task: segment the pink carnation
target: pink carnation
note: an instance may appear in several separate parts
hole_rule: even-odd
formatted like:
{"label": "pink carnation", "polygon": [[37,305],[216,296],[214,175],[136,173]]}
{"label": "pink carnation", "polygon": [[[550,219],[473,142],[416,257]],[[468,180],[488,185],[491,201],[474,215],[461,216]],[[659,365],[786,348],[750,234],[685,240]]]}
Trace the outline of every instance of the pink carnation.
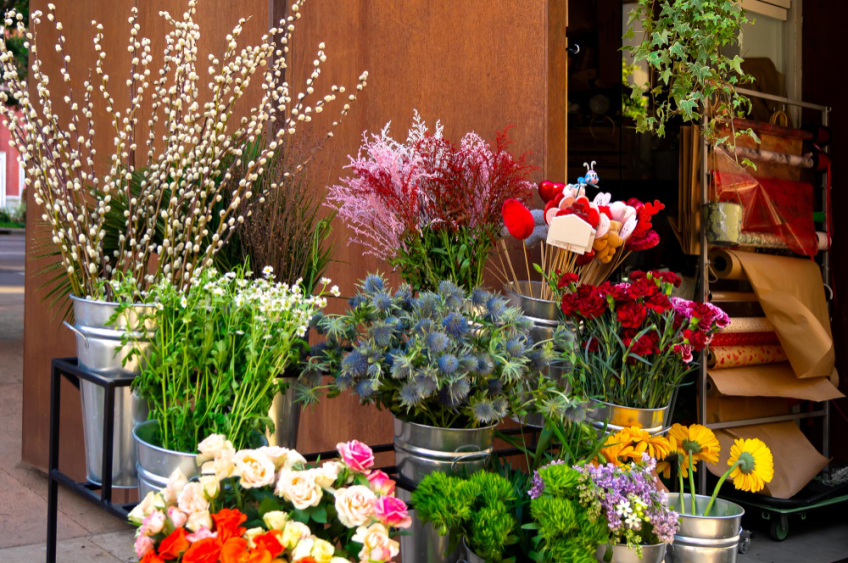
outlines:
{"label": "pink carnation", "polygon": [[408,513],[407,507],[404,501],[392,496],[383,496],[376,500],[374,506],[374,513],[381,523],[388,527],[403,528],[408,528],[411,524],[411,518]]}
{"label": "pink carnation", "polygon": [[374,458],[373,453],[370,447],[356,440],[337,444],[337,449],[343,462],[354,472],[365,473],[374,463]]}
{"label": "pink carnation", "polygon": [[374,493],[385,496],[394,494],[396,482],[389,478],[387,474],[380,470],[375,470],[370,473],[367,478],[371,489]]}

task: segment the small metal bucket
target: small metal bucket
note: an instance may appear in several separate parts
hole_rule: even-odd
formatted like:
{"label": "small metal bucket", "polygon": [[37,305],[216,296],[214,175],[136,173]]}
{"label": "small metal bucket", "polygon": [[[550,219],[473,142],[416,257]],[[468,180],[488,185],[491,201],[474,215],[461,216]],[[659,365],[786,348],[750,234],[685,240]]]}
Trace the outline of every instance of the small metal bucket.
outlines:
{"label": "small metal bucket", "polygon": [[641,409],[622,406],[590,399],[590,409],[588,415],[592,424],[599,432],[603,431],[606,422],[606,434],[612,434],[624,428],[635,426],[639,427],[653,435],[663,433],[670,425],[670,419],[671,403],[667,406],[655,409]]}
{"label": "small metal bucket", "polygon": [[653,545],[641,545],[642,557],[639,557],[637,551],[623,544],[616,544],[612,545],[604,544],[599,546],[596,551],[596,558],[599,563],[605,563],[605,555],[608,548],[612,550],[612,558],[608,563],[662,563],[666,555],[666,544],[662,543]]}
{"label": "small metal bucket", "polygon": [[477,555],[471,548],[465,538],[463,538],[462,543],[462,547],[464,554],[464,559],[459,563],[487,563],[485,559]]}
{"label": "small metal bucket", "polygon": [[[431,473],[439,471],[450,474],[468,475],[483,469],[493,450],[494,426],[474,429],[447,429],[406,422],[394,418],[394,431],[395,461],[399,475],[417,485],[425,477]],[[404,563],[455,563],[461,556],[463,549],[459,548],[448,555],[448,537],[439,535],[431,525],[422,523],[412,509],[412,526],[407,530],[411,533],[400,537],[401,552]],[[399,490],[399,496],[407,502],[410,498],[408,491]]]}
{"label": "small metal bucket", "polygon": [[[737,504],[719,498],[714,503],[710,516],[698,516],[684,513],[679,515],[679,529],[672,544],[668,548],[667,563],[736,563],[741,531],[741,521],[745,510]],[[679,493],[667,494],[667,505],[673,509],[679,509],[680,503]],[[696,505],[698,512],[704,512],[710,497],[696,494]],[[683,498],[687,512],[691,505],[691,495],[684,495]]]}
{"label": "small metal bucket", "polygon": [[[534,342],[550,340],[561,320],[560,308],[557,302],[527,295],[541,295],[542,282],[536,281],[519,281],[518,285],[521,293],[515,292],[514,284],[504,284],[504,291],[510,305],[521,309],[526,317],[532,321],[533,325],[530,331],[530,335]],[[567,383],[562,380],[571,368],[570,362],[562,361],[552,363],[541,370],[541,374],[558,382],[562,387],[567,393]],[[522,420],[516,420],[526,426],[541,428],[544,424],[544,417],[537,413],[525,416]]]}
{"label": "small metal bucket", "polygon": [[196,462],[197,453],[185,453],[169,450],[155,445],[155,438],[158,427],[158,420],[149,420],[136,426],[133,433],[138,452],[138,460],[137,467],[138,477],[139,499],[143,499],[149,491],[155,492],[161,490],[167,485],[169,477],[178,468],[189,479],[200,474]]}
{"label": "small metal bucket", "polygon": [[[155,329],[153,321],[148,319],[141,325],[139,314],[153,312],[152,307],[141,305],[133,306],[109,324],[110,320],[116,311],[118,304],[109,302],[85,300],[72,295],[75,324],[63,323],[76,334],[77,354],[80,367],[103,376],[117,377],[140,374],[142,357],[148,353],[148,339]],[[127,386],[115,390],[112,486],[116,488],[133,488],[137,487],[136,464],[136,451],[132,434],[135,424],[147,419],[147,404]],[[101,484],[103,434],[105,415],[105,389],[91,382],[80,381],[87,480],[95,484]],[[132,348],[132,344],[122,345],[122,338],[129,329],[137,339],[136,346],[141,350],[142,356],[135,356],[122,365],[122,361]]]}
{"label": "small metal bucket", "polygon": [[270,409],[269,416],[274,422],[275,426],[274,432],[267,432],[266,437],[270,445],[296,449],[301,408],[301,404],[295,401],[294,385],[290,385],[285,393],[279,393],[275,395]]}
{"label": "small metal bucket", "polygon": [[704,213],[706,221],[707,235],[708,242],[713,246],[729,247],[738,246],[742,227],[744,210],[742,205],[732,202],[715,202],[704,205]]}

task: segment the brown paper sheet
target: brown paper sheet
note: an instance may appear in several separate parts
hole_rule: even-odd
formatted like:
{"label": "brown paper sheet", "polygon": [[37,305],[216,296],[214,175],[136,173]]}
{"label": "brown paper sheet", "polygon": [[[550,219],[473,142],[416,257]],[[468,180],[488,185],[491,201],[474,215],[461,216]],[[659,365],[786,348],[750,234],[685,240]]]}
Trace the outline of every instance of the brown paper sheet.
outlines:
{"label": "brown paper sheet", "polygon": [[[793,422],[748,426],[717,431],[716,435],[722,448],[718,464],[708,464],[709,470],[715,475],[720,476],[728,467],[727,463],[734,440],[740,438],[757,438],[765,442],[772,452],[774,459],[774,477],[761,494],[783,499],[791,498],[805,486],[827,465],[828,461],[817,451]],[[723,490],[732,489],[733,485],[729,479],[724,485]]]}
{"label": "brown paper sheet", "polygon": [[720,329],[720,333],[740,333],[763,332],[774,332],[775,329],[772,323],[765,317],[736,317],[731,319],[730,324],[722,329]]}
{"label": "brown paper sheet", "polygon": [[800,378],[830,377],[834,384],[838,384],[835,368],[835,353],[824,287],[819,267],[813,260],[742,252],[731,252],[735,260],[742,264],[746,276],[752,286],[767,317],[773,324],[796,376]]}
{"label": "brown paper sheet", "polygon": [[707,397],[707,423],[729,422],[733,421],[759,418],[789,414],[790,410],[788,399],[780,398],[746,397],[727,397],[716,392]]}
{"label": "brown paper sheet", "polygon": [[708,374],[715,388],[723,395],[753,397],[779,397],[820,402],[845,397],[826,377],[801,379],[797,378],[788,362],[783,363],[755,366],[708,370]]}

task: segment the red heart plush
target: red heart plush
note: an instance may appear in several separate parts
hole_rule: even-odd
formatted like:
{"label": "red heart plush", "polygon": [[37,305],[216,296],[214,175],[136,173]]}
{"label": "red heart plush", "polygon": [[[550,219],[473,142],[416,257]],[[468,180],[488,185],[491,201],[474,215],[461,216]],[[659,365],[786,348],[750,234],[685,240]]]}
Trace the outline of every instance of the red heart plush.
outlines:
{"label": "red heart plush", "polygon": [[547,203],[563,192],[565,185],[561,183],[558,183],[545,180],[539,183],[538,188],[539,194],[543,201]]}

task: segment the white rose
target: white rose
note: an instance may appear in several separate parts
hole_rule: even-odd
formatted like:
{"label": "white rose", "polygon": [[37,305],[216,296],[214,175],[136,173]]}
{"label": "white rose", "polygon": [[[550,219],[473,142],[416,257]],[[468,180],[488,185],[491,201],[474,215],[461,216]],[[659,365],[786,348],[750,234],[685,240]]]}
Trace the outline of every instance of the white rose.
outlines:
{"label": "white rose", "polygon": [[215,475],[219,481],[220,480],[230,477],[233,473],[234,469],[234,463],[235,451],[232,449],[224,449],[217,453],[213,461],[213,467]]}
{"label": "white rose", "polygon": [[291,560],[295,562],[311,556],[312,549],[314,545],[314,541],[312,537],[308,537],[300,540],[295,547],[292,553]]}
{"label": "white rose", "polygon": [[374,502],[377,497],[367,486],[355,485],[350,487],[340,489],[335,492],[335,507],[340,521],[348,528],[353,528],[362,526],[369,522],[374,510]]}
{"label": "white rose", "polygon": [[205,496],[203,486],[197,482],[191,482],[186,485],[179,494],[177,500],[178,507],[184,512],[188,514],[192,514],[198,512],[206,511],[209,506],[209,502]]}
{"label": "white rose", "polygon": [[157,493],[149,491],[142,501],[135,506],[128,516],[128,519],[136,525],[140,525],[145,517],[149,516],[156,508],[154,505],[154,498]]}
{"label": "white rose", "polygon": [[284,469],[290,469],[297,464],[306,465],[306,460],[297,451],[282,447],[276,446],[265,446],[258,449],[273,461],[277,470]]}
{"label": "white rose", "polygon": [[344,466],[343,464],[337,461],[327,461],[319,468],[309,470],[314,476],[316,483],[325,490],[331,490]]}
{"label": "white rose", "polygon": [[266,532],[262,527],[254,527],[256,528],[251,528],[246,531],[243,536],[247,540],[247,544],[249,548],[253,549],[256,547],[255,540],[256,537]]}
{"label": "white rose", "polygon": [[190,514],[186,523],[185,527],[192,532],[196,532],[204,528],[211,529],[213,524],[211,516],[207,510]]}
{"label": "white rose", "polygon": [[204,475],[199,478],[199,484],[202,486],[204,494],[210,499],[214,499],[217,497],[220,490],[220,484],[216,476],[212,475]]}
{"label": "white rose", "polygon": [[275,489],[275,493],[289,501],[298,509],[305,509],[319,504],[323,494],[322,490],[316,483],[314,478],[309,472],[303,471],[293,471],[284,469],[280,472],[280,476]]}
{"label": "white rose", "polygon": [[138,535],[150,536],[158,534],[164,527],[166,520],[165,514],[161,511],[155,510],[143,520],[138,532]]}
{"label": "white rose", "polygon": [[233,461],[236,474],[240,475],[240,485],[244,488],[258,488],[273,484],[275,476],[275,467],[273,462],[264,454],[255,450],[240,450],[235,456]]}
{"label": "white rose", "polygon": [[176,503],[178,495],[186,485],[188,481],[186,477],[178,467],[169,477],[168,483],[161,493],[167,505],[172,505]]}
{"label": "white rose", "polygon": [[367,528],[363,526],[358,528],[352,540],[363,545],[359,555],[361,561],[389,561],[399,553],[399,546],[398,542],[391,539],[388,534],[388,530],[381,523],[376,523]]}
{"label": "white rose", "polygon": [[214,434],[209,436],[198,444],[197,450],[200,452],[196,459],[198,465],[202,465],[206,461],[214,459],[222,450],[233,450],[234,448],[232,443],[226,439],[226,436],[219,434]]}
{"label": "white rose", "polygon": [[294,549],[294,547],[300,543],[300,541],[311,536],[311,531],[307,525],[296,521],[290,521],[285,524],[279,541],[286,549]]}
{"label": "white rose", "polygon": [[269,530],[283,530],[288,520],[288,514],[283,511],[268,511],[263,517],[263,521]]}
{"label": "white rose", "polygon": [[331,563],[333,557],[334,551],[333,545],[326,541],[315,537],[311,553],[311,557],[318,563]]}

